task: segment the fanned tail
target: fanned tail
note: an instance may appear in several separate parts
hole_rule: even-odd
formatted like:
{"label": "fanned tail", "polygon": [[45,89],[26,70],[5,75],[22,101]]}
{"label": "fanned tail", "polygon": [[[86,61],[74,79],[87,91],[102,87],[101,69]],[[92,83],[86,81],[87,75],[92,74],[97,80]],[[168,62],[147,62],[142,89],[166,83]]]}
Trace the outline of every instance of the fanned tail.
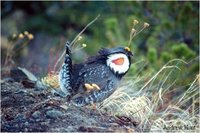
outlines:
{"label": "fanned tail", "polygon": [[65,96],[69,96],[72,95],[72,64],[71,55],[70,44],[71,43],[67,42],[65,48],[66,50],[64,62],[61,69],[59,73],[59,81],[60,87]]}

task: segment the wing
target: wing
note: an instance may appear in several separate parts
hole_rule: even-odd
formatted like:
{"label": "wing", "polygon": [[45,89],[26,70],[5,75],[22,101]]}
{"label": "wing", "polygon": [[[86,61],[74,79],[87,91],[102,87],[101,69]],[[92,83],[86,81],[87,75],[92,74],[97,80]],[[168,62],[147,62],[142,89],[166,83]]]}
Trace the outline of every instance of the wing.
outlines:
{"label": "wing", "polygon": [[113,74],[107,66],[103,64],[95,63],[91,63],[93,64],[86,64],[79,73],[79,76],[82,80],[81,85],[79,85],[79,89],[77,89],[81,92],[83,92],[84,88],[84,85],[85,83],[90,84],[95,84],[99,86],[100,88],[104,88],[108,80],[110,80],[113,75]]}
{"label": "wing", "polygon": [[[73,103],[78,106],[83,106],[85,105],[103,101],[103,100],[109,96],[114,92],[117,87],[119,80],[110,70],[106,65],[102,64],[95,63],[93,64],[88,64],[83,67],[79,73],[79,77],[83,80],[82,81],[79,87],[78,92],[82,94],[77,97],[75,96],[72,100]],[[91,84],[95,84],[99,86],[100,88],[100,90],[96,90],[92,91],[89,93],[84,92],[84,87],[82,86],[86,83]]]}
{"label": "wing", "polygon": [[78,93],[83,93],[85,90],[84,85],[85,83],[90,84],[96,84],[101,88],[103,88],[108,80],[109,80],[109,77],[112,73],[108,67],[101,62],[85,62],[81,64],[74,64],[72,67],[72,95],[74,95]]}
{"label": "wing", "polygon": [[[73,65],[72,76],[72,87],[74,92],[77,93],[84,92],[83,85],[86,83],[96,83],[98,86],[103,87],[108,79],[109,75],[111,74],[109,68],[104,64],[106,64],[105,59],[106,61],[106,56],[102,55],[96,55],[98,56],[93,56],[89,57],[87,61],[81,64],[77,64]],[[107,73],[108,72],[110,73]]]}
{"label": "wing", "polygon": [[107,82],[104,88],[102,88],[99,90],[93,91],[89,93],[85,93],[85,94],[79,96],[72,99],[72,103],[76,105],[77,106],[84,106],[89,104],[98,103],[96,102],[101,102],[105,99],[109,97],[116,89],[117,87],[117,83],[116,85],[115,81],[110,80],[108,81]]}

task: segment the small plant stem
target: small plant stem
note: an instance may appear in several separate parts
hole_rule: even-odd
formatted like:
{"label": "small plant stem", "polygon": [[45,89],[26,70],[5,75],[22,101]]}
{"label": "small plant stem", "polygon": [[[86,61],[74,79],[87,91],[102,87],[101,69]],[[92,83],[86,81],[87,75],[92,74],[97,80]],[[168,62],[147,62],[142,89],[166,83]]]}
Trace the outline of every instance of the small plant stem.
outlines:
{"label": "small plant stem", "polygon": [[8,62],[9,54],[10,54],[11,44],[9,42],[8,46],[9,44],[6,54],[6,56],[4,64],[6,66]]}
{"label": "small plant stem", "polygon": [[[70,44],[70,48],[71,47],[82,33],[92,24],[101,16],[99,14],[98,16],[85,26],[83,30],[76,36]],[[55,64],[54,66],[54,70],[56,70],[56,68],[59,62],[61,61],[65,54],[65,49],[62,54]]]}
{"label": "small plant stem", "polygon": [[[128,43],[128,47],[132,46],[130,45],[133,38],[144,30],[146,27],[143,26],[141,30],[137,32],[137,31],[133,33],[130,34],[130,38]],[[134,27],[133,26],[133,28],[134,28]]]}
{"label": "small plant stem", "polygon": [[[11,58],[12,57],[12,53],[11,53],[13,49],[13,48],[16,44],[17,43],[13,44],[13,45],[12,47],[12,43],[14,43],[14,39],[11,39],[9,42],[7,51],[5,60],[4,65],[6,66],[8,62]],[[9,56],[10,53],[11,56]]]}
{"label": "small plant stem", "polygon": [[78,34],[70,44],[70,48],[71,47],[81,34],[92,24],[101,16],[99,14],[98,16],[85,26],[83,30]]}
{"label": "small plant stem", "polygon": [[[128,46],[130,49],[130,45],[134,35],[130,34],[129,43],[128,41]],[[134,34],[135,34],[135,33],[134,32]]]}
{"label": "small plant stem", "polygon": [[198,80],[198,76],[192,83],[185,93],[184,94],[179,100],[177,103],[178,104],[184,101],[183,99],[185,98],[185,97],[189,92],[192,88],[192,87],[196,82]]}
{"label": "small plant stem", "polygon": [[[29,42],[29,40],[24,41],[17,49],[15,49],[16,54],[19,50],[20,50],[24,48]],[[11,50],[14,51],[13,49],[15,48],[13,46]]]}
{"label": "small plant stem", "polygon": [[73,53],[74,53],[84,48],[85,47],[81,47],[77,49],[72,52]]}
{"label": "small plant stem", "polygon": [[193,96],[192,99],[192,117],[194,117],[195,113],[195,96]]}
{"label": "small plant stem", "polygon": [[142,29],[134,34],[132,38],[139,34],[140,33],[146,28],[144,26]]}

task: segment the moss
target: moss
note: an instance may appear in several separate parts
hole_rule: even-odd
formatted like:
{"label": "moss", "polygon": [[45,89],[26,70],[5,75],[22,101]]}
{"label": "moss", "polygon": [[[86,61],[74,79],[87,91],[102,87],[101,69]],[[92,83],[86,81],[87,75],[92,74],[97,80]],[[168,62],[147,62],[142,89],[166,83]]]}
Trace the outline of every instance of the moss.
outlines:
{"label": "moss", "polygon": [[148,47],[154,47],[154,48],[158,47],[159,41],[154,37],[149,37],[149,40],[148,38],[147,43]]}
{"label": "moss", "polygon": [[171,54],[168,52],[165,51],[161,53],[161,59],[165,62],[167,62],[173,58]]}
{"label": "moss", "polygon": [[107,36],[110,38],[108,39],[113,38],[115,38],[110,40],[113,40],[111,41],[116,40],[115,44],[120,44],[124,43],[124,39],[121,31],[119,26],[119,22],[118,22],[117,18],[113,17],[109,18],[107,18],[104,22],[107,32]]}
{"label": "moss", "polygon": [[106,19],[104,23],[105,23],[106,29],[112,30],[116,30],[114,29],[118,28],[118,22],[116,18],[113,17],[111,18]]}
{"label": "moss", "polygon": [[137,73],[137,71],[138,69],[136,65],[131,65],[128,75],[129,76],[133,76],[131,75]]}
{"label": "moss", "polygon": [[195,57],[195,52],[188,47],[185,43],[180,43],[182,44],[175,44],[172,46],[172,50],[173,52],[176,56],[176,57],[184,59],[191,59]]}
{"label": "moss", "polygon": [[148,48],[148,50],[147,57],[150,62],[151,63],[155,63],[157,60],[157,53],[156,49],[151,47],[152,48]]}

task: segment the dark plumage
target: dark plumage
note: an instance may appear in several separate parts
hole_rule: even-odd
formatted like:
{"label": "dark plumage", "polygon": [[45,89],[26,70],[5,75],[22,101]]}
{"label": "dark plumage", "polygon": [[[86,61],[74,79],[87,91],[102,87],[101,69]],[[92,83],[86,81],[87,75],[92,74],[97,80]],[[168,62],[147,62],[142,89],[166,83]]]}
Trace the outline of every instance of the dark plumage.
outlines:
{"label": "dark plumage", "polygon": [[[104,48],[100,50],[96,56],[90,57],[87,61],[80,64],[71,65],[70,49],[69,48],[67,44],[66,46],[66,54],[65,61],[61,69],[60,74],[60,84],[61,88],[66,95],[72,97],[72,102],[77,105],[81,106],[94,103],[103,101],[106,98],[112,94],[116,89],[121,79],[127,72],[130,67],[131,63],[130,64],[132,53],[128,50],[122,47],[119,47],[111,49],[106,49]],[[129,68],[124,71],[124,72],[119,69],[118,71],[115,71],[115,67],[112,63],[112,66],[114,67],[109,66],[109,63],[112,62],[112,58],[116,58],[121,55],[123,56],[121,57],[128,57],[124,59],[124,63],[129,63],[125,66]],[[101,89],[99,90],[95,90],[89,91],[91,92],[86,91],[85,84],[95,84]],[[119,67],[121,66],[116,66],[117,67],[121,68]],[[111,56],[114,55],[113,57]]]}

